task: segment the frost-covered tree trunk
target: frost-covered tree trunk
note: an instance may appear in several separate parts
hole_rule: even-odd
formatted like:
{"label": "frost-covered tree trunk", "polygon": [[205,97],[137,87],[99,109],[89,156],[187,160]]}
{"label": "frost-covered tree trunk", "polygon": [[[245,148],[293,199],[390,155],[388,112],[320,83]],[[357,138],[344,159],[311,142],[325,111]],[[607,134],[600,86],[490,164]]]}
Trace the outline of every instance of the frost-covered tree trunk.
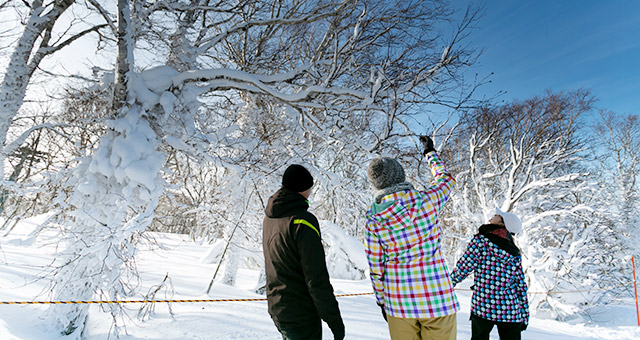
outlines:
{"label": "frost-covered tree trunk", "polygon": [[[133,49],[129,26],[130,14],[128,0],[118,0],[118,40],[117,73],[114,100],[117,116],[110,124],[109,128],[92,155],[81,161],[73,180],[75,190],[68,199],[69,215],[64,226],[64,249],[59,255],[59,268],[54,278],[54,300],[90,300],[94,298],[117,300],[135,292],[137,277],[134,261],[138,237],[150,224],[164,186],[161,170],[167,158],[159,149],[159,141],[148,120],[148,114],[138,101],[136,93],[132,90],[133,78]],[[65,334],[82,339],[88,309],[87,305],[55,305],[50,312],[55,323],[54,327]],[[113,304],[104,307],[113,315],[115,324],[114,333],[118,333],[117,319],[120,314],[120,306]]]}
{"label": "frost-covered tree trunk", "polygon": [[113,107],[117,115],[126,112],[132,100],[134,100],[131,87],[132,69],[134,65],[133,50],[133,43],[131,29],[129,2],[125,0],[118,0],[117,15],[117,49],[116,64],[115,81],[113,101]]}
{"label": "frost-covered tree trunk", "polygon": [[235,283],[239,264],[240,260],[237,247],[233,244],[234,240],[233,239],[228,242],[232,242],[229,247],[228,252],[225,259],[225,269],[224,276],[222,280],[224,284],[233,286]]}

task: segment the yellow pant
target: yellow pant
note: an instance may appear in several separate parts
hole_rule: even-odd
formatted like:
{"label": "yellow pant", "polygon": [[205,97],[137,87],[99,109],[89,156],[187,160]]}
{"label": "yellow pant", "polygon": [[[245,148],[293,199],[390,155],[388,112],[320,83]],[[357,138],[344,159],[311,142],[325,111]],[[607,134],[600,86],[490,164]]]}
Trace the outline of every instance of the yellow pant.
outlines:
{"label": "yellow pant", "polygon": [[456,313],[443,317],[414,319],[416,318],[399,318],[388,316],[388,324],[391,340],[456,340],[457,336],[457,322]]}

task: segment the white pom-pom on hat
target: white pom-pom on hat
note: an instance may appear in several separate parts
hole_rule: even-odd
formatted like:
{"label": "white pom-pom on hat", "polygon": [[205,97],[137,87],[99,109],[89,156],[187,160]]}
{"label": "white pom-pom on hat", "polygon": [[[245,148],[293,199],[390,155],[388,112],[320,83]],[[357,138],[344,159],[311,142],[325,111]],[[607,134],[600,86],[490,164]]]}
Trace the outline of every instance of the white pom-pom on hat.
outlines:
{"label": "white pom-pom on hat", "polygon": [[495,212],[502,217],[503,220],[506,228],[510,233],[516,234],[522,231],[522,224],[520,218],[514,214],[512,213],[504,212],[497,207],[496,206]]}

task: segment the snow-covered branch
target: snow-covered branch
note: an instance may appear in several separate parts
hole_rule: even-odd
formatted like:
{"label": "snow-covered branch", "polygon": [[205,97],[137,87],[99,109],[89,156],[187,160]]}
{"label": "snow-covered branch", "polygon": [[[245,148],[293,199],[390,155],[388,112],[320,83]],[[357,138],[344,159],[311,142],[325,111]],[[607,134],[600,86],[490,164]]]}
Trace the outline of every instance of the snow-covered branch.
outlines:
{"label": "snow-covered branch", "polygon": [[370,99],[367,92],[355,90],[349,88],[329,87],[325,87],[316,85],[301,87],[291,93],[287,93],[280,91],[266,84],[279,82],[279,79],[284,79],[291,78],[292,73],[272,77],[266,76],[257,76],[241,71],[225,69],[218,69],[216,70],[209,70],[189,71],[177,76],[173,78],[173,82],[174,86],[179,86],[190,81],[205,82],[209,82],[206,87],[211,90],[230,89],[235,89],[268,95],[281,101],[293,104],[296,103],[305,103],[322,94],[332,95],[337,97],[344,96],[367,102]]}
{"label": "snow-covered branch", "polygon": [[596,210],[592,207],[587,205],[577,205],[568,209],[564,209],[548,210],[537,214],[530,218],[523,221],[523,228],[526,228],[534,224],[551,217],[558,216],[562,216],[575,214],[579,212],[593,212]]}
{"label": "snow-covered branch", "polygon": [[[48,129],[53,131],[59,133],[55,127],[68,127],[72,125],[65,123],[44,123],[46,124],[41,124],[31,127],[25,131],[10,143],[5,146],[4,152],[9,155],[16,151],[26,140],[30,136],[32,132],[42,129]],[[70,137],[62,135],[66,138]]]}

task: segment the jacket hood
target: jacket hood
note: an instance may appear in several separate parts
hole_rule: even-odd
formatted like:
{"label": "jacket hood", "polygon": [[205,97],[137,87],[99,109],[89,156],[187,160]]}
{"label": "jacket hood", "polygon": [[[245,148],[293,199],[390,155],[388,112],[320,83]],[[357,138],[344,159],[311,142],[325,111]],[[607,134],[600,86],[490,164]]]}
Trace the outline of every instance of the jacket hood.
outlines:
{"label": "jacket hood", "polygon": [[502,226],[491,224],[483,224],[479,229],[478,234],[482,235],[488,239],[499,248],[505,251],[513,256],[520,256],[520,251],[513,241],[512,237],[504,238],[499,236],[491,232],[497,229],[504,228],[506,227]]}
{"label": "jacket hood", "polygon": [[407,192],[398,193],[399,198],[395,199],[390,194],[382,198],[380,203],[373,203],[367,217],[378,222],[384,221],[385,226],[394,229],[400,229],[412,226],[414,221],[418,216],[421,208],[424,202],[419,200],[412,205],[407,205],[407,200],[406,198],[409,194],[408,189]]}
{"label": "jacket hood", "polygon": [[307,201],[303,196],[296,192],[290,191],[284,188],[281,188],[269,198],[265,210],[266,216],[270,218],[278,218],[293,215],[294,211],[307,210],[309,206]]}

